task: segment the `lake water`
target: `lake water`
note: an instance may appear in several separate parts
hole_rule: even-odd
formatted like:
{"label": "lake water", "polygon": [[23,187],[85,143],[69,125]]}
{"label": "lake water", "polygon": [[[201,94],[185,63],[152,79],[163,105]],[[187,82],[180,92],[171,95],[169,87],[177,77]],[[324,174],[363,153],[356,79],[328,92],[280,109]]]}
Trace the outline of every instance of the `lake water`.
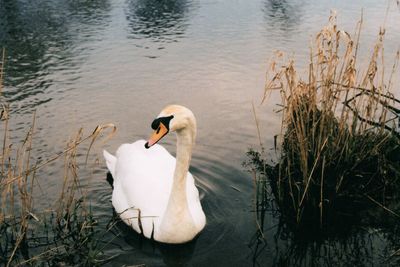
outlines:
{"label": "lake water", "polygon": [[[7,53],[3,98],[11,104],[11,135],[13,140],[20,140],[30,126],[33,112],[38,112],[34,156],[43,159],[62,150],[66,140],[82,126],[88,134],[99,124],[111,122],[118,127],[117,135],[104,146],[111,152],[115,152],[119,145],[149,136],[151,122],[165,105],[175,103],[189,107],[196,116],[198,124],[198,136],[190,170],[198,180],[204,209],[208,220],[206,228],[194,243],[176,247],[162,246],[143,240],[124,230],[104,250],[107,255],[118,255],[108,266],[144,264],[148,266],[259,266],[271,266],[281,264],[283,259],[293,257],[293,241],[276,236],[278,218],[269,213],[266,218],[266,245],[257,249],[252,242],[256,229],[253,198],[254,192],[252,176],[241,166],[249,147],[257,148],[259,143],[251,106],[254,101],[259,117],[263,144],[268,148],[273,147],[273,136],[280,132],[280,115],[274,112],[278,99],[272,98],[264,106],[259,106],[263,91],[268,60],[277,49],[295,58],[300,68],[306,65],[311,37],[327,23],[331,8],[337,10],[339,27],[352,33],[363,9],[364,18],[360,54],[366,61],[390,3],[386,25],[385,53],[389,66],[400,43],[400,12],[394,1],[372,0],[363,1],[277,0],[103,0],[82,1],[76,0],[0,0],[0,47],[5,47]],[[388,256],[388,237],[377,228],[369,228],[351,244],[320,244],[317,255],[306,249],[296,257],[307,259],[303,264],[309,264],[311,258],[319,257],[319,263],[332,264],[344,262],[354,265],[385,264]],[[103,226],[112,219],[111,189],[106,180],[107,171],[101,156],[101,146],[92,151],[91,163],[99,159],[99,163],[90,165],[90,170],[81,170],[81,178],[89,184],[89,194],[95,216]],[[44,193],[37,205],[53,202],[62,182],[62,165],[55,163],[46,167],[38,178]],[[160,143],[175,154],[175,139],[172,134]]]}

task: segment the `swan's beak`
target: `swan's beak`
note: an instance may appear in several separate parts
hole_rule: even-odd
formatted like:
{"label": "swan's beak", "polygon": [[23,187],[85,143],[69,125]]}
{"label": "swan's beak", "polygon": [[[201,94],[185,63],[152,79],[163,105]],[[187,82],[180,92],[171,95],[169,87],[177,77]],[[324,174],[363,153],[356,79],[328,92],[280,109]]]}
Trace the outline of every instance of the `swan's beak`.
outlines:
{"label": "swan's beak", "polygon": [[145,145],[146,150],[155,144],[167,134],[169,130],[168,129],[161,121],[159,125],[159,126],[153,133],[146,144]]}

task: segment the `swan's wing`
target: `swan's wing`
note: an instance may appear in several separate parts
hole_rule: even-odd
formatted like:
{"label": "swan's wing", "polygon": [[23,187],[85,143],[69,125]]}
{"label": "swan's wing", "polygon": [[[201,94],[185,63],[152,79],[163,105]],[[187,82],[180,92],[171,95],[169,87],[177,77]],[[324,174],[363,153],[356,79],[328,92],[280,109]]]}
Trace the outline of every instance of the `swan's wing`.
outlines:
{"label": "swan's wing", "polygon": [[116,157],[109,153],[105,150],[103,150],[103,155],[106,161],[107,168],[108,168],[110,172],[114,179],[115,179],[115,173]]}
{"label": "swan's wing", "polygon": [[194,178],[190,172],[188,172],[187,179],[186,189],[187,193],[187,198],[189,209],[195,224],[200,230],[204,227],[206,222],[206,218],[202,208],[199,196],[199,192],[196,186],[195,187],[195,182]]}
{"label": "swan's wing", "polygon": [[139,233],[138,226],[138,210],[140,210],[141,222],[145,236],[150,237],[153,227],[157,227],[166,208],[171,190],[174,170],[176,161],[161,145],[155,145],[149,149],[144,148],[145,140],[140,140],[132,144],[127,144],[121,145],[117,151],[116,156],[115,175],[116,179],[112,202],[115,208],[118,213],[127,213],[121,216],[122,219],[136,217],[129,222]]}

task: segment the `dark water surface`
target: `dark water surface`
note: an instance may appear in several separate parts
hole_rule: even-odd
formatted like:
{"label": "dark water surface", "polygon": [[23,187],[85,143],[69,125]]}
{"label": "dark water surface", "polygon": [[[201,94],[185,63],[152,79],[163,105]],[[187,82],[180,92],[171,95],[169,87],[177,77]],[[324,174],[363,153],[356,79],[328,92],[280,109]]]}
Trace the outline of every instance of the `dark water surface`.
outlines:
{"label": "dark water surface", "polygon": [[[248,0],[96,0],[89,1],[68,0],[0,0],[0,47],[6,47],[7,57],[4,98],[11,103],[12,113],[11,122],[12,138],[20,140],[30,126],[33,111],[37,110],[37,129],[34,154],[38,157],[45,158],[63,149],[66,139],[83,126],[88,134],[98,124],[113,122],[118,128],[117,134],[105,147],[113,153],[120,144],[147,137],[150,133],[150,123],[166,104],[176,103],[188,106],[194,113],[198,121],[198,137],[190,170],[197,178],[201,193],[203,206],[208,219],[206,228],[194,242],[180,246],[162,246],[139,238],[120,226],[121,234],[103,249],[107,255],[118,255],[108,266],[144,264],[151,266],[177,265],[202,266],[272,266],[289,257],[303,258],[305,266],[311,264],[315,257],[320,264],[378,265],[387,263],[389,237],[377,228],[366,228],[363,234],[353,234],[346,242],[320,243],[319,247],[310,250],[287,238],[277,237],[277,218],[267,213],[265,229],[267,243],[257,249],[252,240],[257,228],[253,208],[253,178],[242,166],[248,147],[257,147],[258,141],[252,110],[252,100],[256,103],[260,119],[262,137],[265,147],[273,147],[273,136],[280,131],[280,115],[274,112],[276,99],[272,99],[264,106],[258,107],[262,95],[268,59],[278,49],[294,56],[300,66],[306,65],[311,37],[327,22],[331,9],[337,9],[339,26],[352,33],[363,9],[364,17],[361,57],[368,61],[369,51],[384,20],[388,2],[381,0],[354,1]],[[83,181],[89,185],[89,194],[95,216],[101,225],[105,225],[112,219],[111,190],[106,181],[106,168],[100,153],[102,148],[96,147],[91,162],[98,156],[100,164],[81,170]],[[46,167],[39,179],[42,189],[43,203],[37,202],[37,206],[54,201],[62,180],[62,166],[55,163]],[[400,43],[400,12],[394,1],[389,1],[391,5],[386,23],[387,37],[385,44],[388,64],[392,64],[392,58]],[[175,138],[171,135],[162,142],[170,152],[175,152]]]}

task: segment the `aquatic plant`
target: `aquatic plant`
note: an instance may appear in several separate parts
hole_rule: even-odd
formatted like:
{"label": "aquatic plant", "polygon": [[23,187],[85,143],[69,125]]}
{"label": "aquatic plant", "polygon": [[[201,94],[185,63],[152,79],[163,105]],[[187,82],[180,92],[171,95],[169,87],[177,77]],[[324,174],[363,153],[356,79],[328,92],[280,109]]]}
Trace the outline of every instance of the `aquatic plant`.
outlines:
{"label": "aquatic plant", "polygon": [[[335,219],[339,223],[344,218],[337,213],[344,214],[362,210],[367,206],[382,209],[391,216],[400,217],[398,213],[390,207],[400,188],[400,134],[398,130],[400,121],[400,101],[390,92],[395,86],[395,77],[398,73],[399,51],[395,54],[392,68],[389,73],[385,67],[384,46],[385,29],[382,27],[368,63],[361,65],[358,58],[359,41],[362,25],[362,17],[358,24],[356,32],[353,36],[337,27],[335,14],[332,14],[327,25],[316,36],[310,52],[310,57],[306,79],[299,78],[293,59],[280,66],[278,60],[284,59],[281,51],[272,62],[268,73],[263,102],[273,93],[279,91],[281,96],[282,128],[278,162],[269,165],[263,152],[249,151],[251,161],[261,175],[256,179],[257,189],[257,206],[259,211],[265,208],[268,190],[265,184],[268,179],[279,212],[293,228],[300,229],[304,226],[329,233],[329,226]],[[360,65],[367,67],[364,72],[360,70]]]}
{"label": "aquatic plant", "polygon": [[[282,118],[281,131],[274,139],[275,160],[263,146],[256,113],[254,109],[261,150],[250,149],[247,153],[249,159],[245,165],[251,170],[255,185],[255,209],[258,228],[250,244],[254,252],[255,260],[268,245],[271,230],[264,229],[265,212],[269,213],[278,221],[274,238],[277,243],[274,266],[305,266],[336,265],[345,262],[356,262],[362,266],[376,263],[397,266],[400,260],[400,238],[399,234],[400,224],[399,202],[400,176],[400,102],[398,98],[399,51],[389,60],[393,62],[391,68],[387,68],[384,52],[385,28],[381,28],[369,60],[360,59],[359,50],[363,18],[359,22],[353,35],[339,29],[336,22],[336,16],[333,12],[328,23],[315,37],[311,46],[309,61],[302,79],[293,59],[286,60],[282,52],[277,52],[268,69],[263,104],[272,94],[280,94],[282,101],[278,105]],[[385,244],[375,248],[376,237],[386,240]],[[378,249],[380,253],[378,258],[371,257]],[[397,90],[397,95],[392,94],[392,90]]]}
{"label": "aquatic plant", "polygon": [[[104,129],[112,127],[114,133],[115,127],[111,124],[97,127],[93,133],[84,138],[82,128],[66,145],[65,150],[45,160],[35,159],[32,154],[36,123],[36,117],[34,113],[31,126],[26,135],[20,142],[10,142],[11,129],[9,129],[10,113],[10,106],[6,103],[2,103],[0,112],[3,134],[2,148],[0,156],[0,266],[23,266],[30,265],[53,266],[57,265],[94,266],[104,262],[96,235],[100,230],[96,228],[97,223],[93,215],[89,204],[86,200],[86,192],[80,184],[79,171],[77,159],[78,149],[82,143],[91,141],[89,148]],[[42,168],[55,161],[64,159],[63,185],[55,205],[50,204],[46,209],[37,213],[34,206],[35,200],[34,188],[38,187],[38,173]],[[0,70],[0,84],[2,84],[4,60],[4,52]]]}

